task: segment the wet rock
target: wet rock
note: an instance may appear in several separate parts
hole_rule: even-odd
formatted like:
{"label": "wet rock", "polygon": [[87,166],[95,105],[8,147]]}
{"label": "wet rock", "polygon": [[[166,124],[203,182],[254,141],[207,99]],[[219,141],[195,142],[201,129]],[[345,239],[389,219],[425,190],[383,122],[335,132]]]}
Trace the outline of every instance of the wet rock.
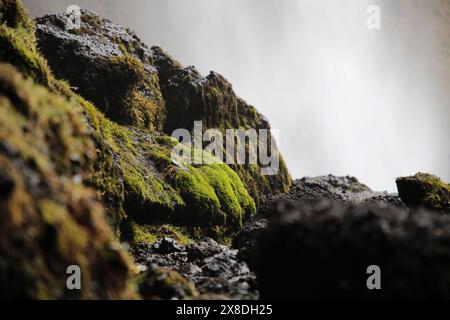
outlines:
{"label": "wet rock", "polygon": [[415,176],[397,178],[396,182],[399,194],[401,198],[408,207],[414,208],[422,206],[426,208],[443,212],[450,213],[450,185],[444,182],[434,175],[423,173],[417,173]]}
{"label": "wet rock", "polygon": [[136,262],[148,266],[146,267],[156,266],[176,271],[185,277],[194,284],[198,292],[205,298],[212,295],[216,298],[227,299],[254,299],[258,298],[255,275],[249,269],[245,262],[240,261],[237,257],[237,250],[233,250],[226,247],[209,238],[205,238],[197,243],[185,246],[182,251],[177,251],[165,254],[157,253],[146,245],[138,245],[132,252],[136,258]]}
{"label": "wet rock", "polygon": [[361,183],[354,177],[349,176],[339,177],[332,175],[327,176],[311,177],[307,177],[294,181],[290,191],[287,193],[271,197],[258,208],[258,215],[270,218],[270,215],[275,212],[278,205],[282,202],[292,202],[304,200],[314,200],[323,199],[334,200],[347,203],[360,203],[383,202],[403,207],[405,206],[397,194],[390,194],[386,192],[381,192],[373,191],[365,185]]}
{"label": "wet rock", "polygon": [[170,238],[166,237],[164,237],[164,238],[157,242],[153,244],[153,251],[157,253],[163,254],[167,254],[175,252],[180,252],[184,250],[183,246],[182,246],[174,240]]}
{"label": "wet rock", "polygon": [[226,247],[219,244],[211,238],[206,238],[198,243],[194,243],[187,246],[187,250],[189,259],[192,260],[205,259],[203,258],[209,257],[227,250]]}
{"label": "wet rock", "polygon": [[[262,241],[258,262],[257,272],[261,297],[278,299],[309,298],[450,298],[450,292],[450,221],[449,217],[425,210],[409,211],[402,208],[384,203],[360,204],[347,204],[340,202],[324,200],[312,202],[298,202],[286,208],[271,221],[269,228]],[[368,290],[366,283],[369,276],[366,271],[370,265],[378,265],[381,270],[381,290]]]}

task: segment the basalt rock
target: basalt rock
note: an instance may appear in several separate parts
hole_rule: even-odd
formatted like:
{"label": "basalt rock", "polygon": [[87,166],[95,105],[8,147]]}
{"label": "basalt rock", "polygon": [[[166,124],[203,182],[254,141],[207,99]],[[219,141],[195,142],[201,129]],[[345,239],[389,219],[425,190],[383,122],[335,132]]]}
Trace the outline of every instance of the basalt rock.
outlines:
{"label": "basalt rock", "polygon": [[[285,207],[280,214],[271,221],[267,234],[263,238],[258,259],[257,272],[261,297],[266,299],[321,298],[450,298],[450,277],[448,271],[450,267],[450,220],[447,216],[425,210],[411,211],[384,203],[361,204],[355,205],[326,200],[311,202],[299,202]],[[381,274],[381,290],[369,290],[366,283],[369,276],[366,269],[372,265],[380,266]]]}
{"label": "basalt rock", "polygon": [[[37,36],[39,48],[58,77],[67,80],[85,98],[91,101],[113,121],[139,128],[161,131],[168,136],[175,129],[182,128],[192,130],[195,121],[202,121],[204,129],[216,128],[225,133],[225,129],[270,129],[268,122],[255,108],[236,96],[230,83],[220,75],[214,72],[204,77],[193,67],[185,68],[159,47],[147,47],[132,31],[103,18],[92,12],[82,11],[81,29],[69,30],[65,28],[66,14],[50,15],[37,19]],[[249,193],[258,204],[264,196],[288,191],[291,181],[288,171],[281,156],[278,174],[266,176],[260,173],[260,164],[233,165],[232,167],[243,181]],[[269,135],[266,145],[275,147],[275,143]]]}
{"label": "basalt rock", "polygon": [[[195,285],[196,289],[200,294],[199,298],[212,299],[254,299],[258,298],[258,292],[256,288],[256,281],[254,273],[250,271],[245,262],[240,261],[237,257],[237,250],[233,250],[223,245],[219,244],[211,238],[205,238],[200,241],[183,246],[179,244],[173,239],[163,239],[152,246],[142,243],[135,246],[132,251],[137,263],[144,269],[160,268],[172,270],[180,274]],[[159,249],[161,246],[165,246],[169,241],[171,244],[171,250],[165,250],[163,254]]]}
{"label": "basalt rock", "polygon": [[417,173],[416,175],[408,177],[401,177],[396,180],[399,195],[404,202],[409,207],[414,208],[422,206],[426,208],[443,212],[450,213],[450,185],[444,182],[434,175],[423,173]]}

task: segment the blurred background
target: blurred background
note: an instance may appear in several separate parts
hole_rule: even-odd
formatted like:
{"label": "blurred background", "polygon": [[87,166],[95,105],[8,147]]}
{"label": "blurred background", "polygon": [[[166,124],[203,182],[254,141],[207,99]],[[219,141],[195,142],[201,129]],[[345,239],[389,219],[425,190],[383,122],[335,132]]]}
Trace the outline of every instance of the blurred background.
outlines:
{"label": "blurred background", "polygon": [[[395,178],[421,171],[435,174],[450,182],[450,0],[182,0],[24,0],[33,17],[64,11],[72,3],[90,9],[132,29],[149,45],[160,45],[184,65],[193,65],[206,75],[211,69],[221,73],[232,83],[236,93],[266,116],[274,129],[280,129],[279,145],[294,178],[327,174],[353,175],[374,189],[396,191]],[[368,30],[366,23],[369,16],[366,11],[369,5],[377,5],[381,10],[381,30]]]}

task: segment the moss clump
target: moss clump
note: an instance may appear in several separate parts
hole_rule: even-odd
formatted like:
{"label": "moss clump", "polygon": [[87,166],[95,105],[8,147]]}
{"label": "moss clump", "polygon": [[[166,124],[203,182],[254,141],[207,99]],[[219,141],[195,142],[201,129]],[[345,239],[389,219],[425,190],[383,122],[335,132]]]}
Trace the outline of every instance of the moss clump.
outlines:
{"label": "moss clump", "polygon": [[450,213],[450,185],[445,183],[437,177],[433,175],[424,173],[417,173],[415,176],[397,178],[396,182],[400,198],[401,198],[408,207],[415,207],[422,206],[431,209],[438,210],[444,212]]}
{"label": "moss clump", "polygon": [[190,231],[186,228],[173,226],[168,224],[158,225],[141,225],[131,221],[129,228],[131,229],[128,234],[132,237],[128,239],[133,245],[140,243],[145,243],[150,245],[160,240],[165,237],[169,237],[175,240],[180,244],[184,245],[194,242],[188,235]]}
{"label": "moss clump", "polygon": [[139,284],[139,292],[144,299],[162,299],[166,300],[173,299],[183,299],[194,298],[198,296],[198,293],[193,284],[177,272],[173,270],[158,268],[152,268],[146,272]]}

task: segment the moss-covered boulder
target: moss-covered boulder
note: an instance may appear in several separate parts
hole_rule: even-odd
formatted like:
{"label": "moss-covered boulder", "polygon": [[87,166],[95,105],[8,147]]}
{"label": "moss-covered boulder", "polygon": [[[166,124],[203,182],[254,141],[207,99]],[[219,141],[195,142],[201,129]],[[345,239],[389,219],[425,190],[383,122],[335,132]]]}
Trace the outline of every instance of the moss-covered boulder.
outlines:
{"label": "moss-covered boulder", "polygon": [[444,212],[450,213],[450,185],[433,175],[424,173],[417,173],[416,175],[407,177],[401,177],[396,179],[396,182],[399,194],[404,203],[409,207],[413,208],[422,206],[427,208]]}
{"label": "moss-covered boulder", "polygon": [[[127,280],[129,276],[129,263],[125,254],[113,241],[112,235],[104,217],[103,208],[93,191],[82,184],[88,165],[94,154],[93,144],[76,108],[65,100],[24,78],[10,65],[0,64],[0,253],[0,298],[119,298],[128,296]],[[69,291],[66,287],[66,270],[69,265],[79,265],[82,272],[82,290]]]}
{"label": "moss-covered boulder", "polygon": [[49,62],[56,77],[69,81],[78,93],[93,103],[111,119],[118,123],[151,129],[161,129],[165,118],[165,109],[159,86],[157,70],[151,65],[151,53],[140,41],[134,33],[108,20],[104,19],[93,13],[82,11],[81,29],[65,29],[67,16],[63,14],[47,16],[36,20],[40,49]]}
{"label": "moss-covered boulder", "polygon": [[92,105],[80,99],[83,105],[86,117],[91,125],[92,135],[96,138],[99,154],[98,158],[93,164],[90,183],[98,190],[108,207],[114,225],[118,226],[124,218],[143,224],[174,224],[179,226],[200,227],[226,226],[233,227],[241,227],[244,217],[255,213],[255,203],[248,193],[238,175],[225,164],[219,162],[200,166],[193,166],[171,158],[172,148],[179,143],[169,137],[148,131],[130,127],[124,127],[106,118]]}
{"label": "moss-covered boulder", "polygon": [[[128,282],[131,264],[127,256],[115,242],[104,215],[104,210],[94,191],[82,183],[88,178],[89,166],[95,155],[95,149],[79,107],[54,92],[62,84],[50,83],[53,79],[44,59],[36,51],[33,25],[20,1],[0,0],[0,213],[0,298],[119,298],[130,297]],[[69,291],[66,286],[67,268],[71,265],[77,265],[81,268],[82,290]]]}
{"label": "moss-covered boulder", "polygon": [[[230,83],[218,74],[213,72],[206,77],[202,77],[193,67],[185,68],[160,48],[156,47],[149,48],[131,31],[91,12],[83,11],[81,29],[68,31],[65,27],[66,15],[51,15],[36,19],[38,46],[58,77],[69,81],[83,97],[92,102],[111,119],[120,124],[126,124],[142,129],[151,129],[171,135],[173,130],[180,128],[192,130],[195,121],[203,121],[203,129],[216,128],[225,133],[225,129],[270,129],[268,122],[255,108],[236,96]],[[288,191],[291,181],[288,171],[281,156],[279,170],[275,175],[262,175],[260,171],[261,163],[231,166],[244,183],[246,188],[258,204],[264,196]],[[270,134],[266,146],[270,148],[272,141]]]}
{"label": "moss-covered boulder", "polygon": [[[128,121],[134,126],[122,126],[121,115],[116,118],[103,108],[96,106],[77,95],[67,83],[56,79],[36,49],[33,24],[23,14],[24,22],[16,22],[12,28],[5,23],[2,28],[5,34],[10,34],[10,40],[1,43],[0,50],[2,60],[14,63],[26,76],[30,76],[35,82],[42,83],[54,94],[68,101],[74,110],[78,110],[91,144],[91,159],[85,161],[87,168],[83,182],[96,190],[106,209],[107,217],[115,232],[119,234],[122,228],[133,239],[132,221],[148,225],[164,225],[168,223],[184,226],[204,228],[209,230],[224,226],[239,227],[244,217],[255,213],[255,204],[238,175],[226,165],[216,161],[204,166],[196,166],[183,163],[183,159],[174,162],[171,156],[172,148],[178,143],[171,138],[156,132],[154,127],[145,125],[135,119]],[[131,33],[123,29],[124,38],[116,43],[121,53],[108,55],[109,61],[102,60],[108,68],[119,66],[123,62],[137,72],[144,82],[149,79],[150,65],[142,63],[146,56],[129,43],[134,39],[139,42]],[[99,28],[95,20],[96,14],[88,15],[90,19],[78,33],[70,34],[69,38],[74,42],[81,41],[79,35],[87,33],[93,50],[99,50],[105,43],[106,35],[121,27],[115,25],[111,22],[102,20],[105,29]],[[32,69],[26,61],[12,59],[21,56],[32,57],[31,60],[39,61],[41,68]],[[115,77],[108,73],[101,73],[96,81],[114,81]],[[61,28],[62,16],[47,18]],[[52,66],[56,71],[65,69],[66,64]],[[89,58],[105,59],[91,52]],[[56,45],[63,40],[53,39],[48,42]],[[164,124],[162,120],[154,119],[147,122]],[[79,156],[73,155],[73,163],[80,162]],[[131,76],[122,87],[128,85],[134,81]],[[48,153],[53,157],[58,157],[58,151]],[[120,70],[118,74],[129,74],[128,70]],[[157,97],[152,94],[143,100],[148,100]],[[116,108],[122,110],[128,108],[123,104]],[[86,84],[91,82],[91,78],[85,77]],[[17,12],[24,12],[22,7],[18,6]],[[59,169],[60,163],[54,162],[55,168]],[[24,42],[26,46],[11,45]],[[208,154],[204,153],[204,157],[213,158]],[[117,91],[108,87],[108,92]],[[18,2],[12,1],[9,7]],[[94,65],[102,64],[97,60]],[[56,31],[52,32],[43,28],[53,35]],[[13,48],[6,52],[4,48]],[[87,64],[84,68],[89,72]],[[139,86],[131,90],[143,88]],[[53,26],[50,22],[47,27]]]}
{"label": "moss-covered boulder", "polygon": [[162,299],[166,300],[173,299],[183,299],[194,298],[199,295],[194,285],[188,280],[176,271],[168,269],[159,268],[155,267],[151,267],[142,277],[139,286],[139,294],[145,299]]}

